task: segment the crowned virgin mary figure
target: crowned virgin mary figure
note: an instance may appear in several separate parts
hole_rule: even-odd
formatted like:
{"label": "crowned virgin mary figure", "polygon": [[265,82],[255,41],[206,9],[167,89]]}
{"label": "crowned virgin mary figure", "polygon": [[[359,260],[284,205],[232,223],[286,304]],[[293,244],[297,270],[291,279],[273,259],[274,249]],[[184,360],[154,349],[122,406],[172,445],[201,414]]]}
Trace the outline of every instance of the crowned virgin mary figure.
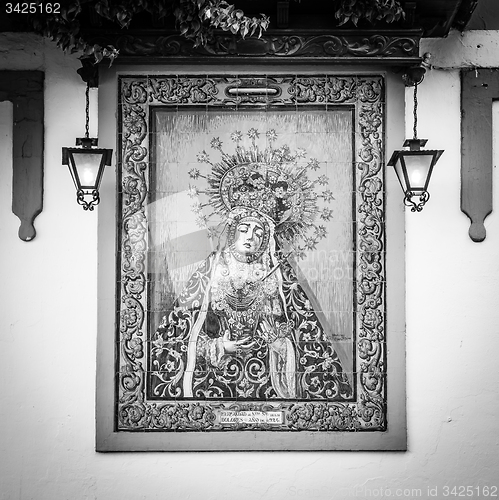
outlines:
{"label": "crowned virgin mary figure", "polygon": [[[206,258],[192,275],[171,309],[162,319],[152,338],[151,362],[154,396],[167,399],[313,399],[340,400],[352,396],[352,389],[330,337],[323,327],[294,271],[291,261],[294,252],[301,252],[298,242],[313,227],[318,211],[318,198],[304,168],[298,165],[297,158],[287,147],[259,149],[254,136],[250,148],[239,145],[241,138],[236,135],[237,148],[234,155],[223,153],[221,162],[212,164],[205,191],[206,205],[223,220],[218,249]],[[208,156],[203,152],[200,160],[209,162]],[[324,237],[324,232],[314,231],[317,238]]]}

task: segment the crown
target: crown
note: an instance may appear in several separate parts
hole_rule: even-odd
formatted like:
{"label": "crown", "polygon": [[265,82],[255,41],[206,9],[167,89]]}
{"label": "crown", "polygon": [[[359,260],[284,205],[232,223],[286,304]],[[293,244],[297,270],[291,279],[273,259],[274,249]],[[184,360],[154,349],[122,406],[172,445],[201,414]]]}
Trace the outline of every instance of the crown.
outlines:
{"label": "crown", "polygon": [[220,153],[221,161],[212,162],[208,153],[204,150],[197,155],[198,162],[210,164],[210,173],[204,177],[197,168],[189,170],[189,176],[196,181],[203,177],[207,185],[204,191],[191,185],[189,194],[193,197],[203,193],[208,200],[205,204],[195,203],[194,210],[198,216],[198,221],[203,225],[208,224],[209,216],[203,215],[206,208],[211,207],[212,213],[225,220],[230,220],[232,212],[244,209],[262,214],[274,224],[276,237],[283,243],[291,244],[297,253],[315,248],[319,240],[327,235],[325,226],[316,224],[317,219],[328,220],[332,217],[332,210],[326,207],[320,207],[321,203],[328,204],[333,198],[332,192],[324,187],[329,183],[326,175],[317,176],[312,180],[308,172],[319,170],[319,160],[312,158],[306,161],[306,150],[298,149],[293,152],[286,144],[274,148],[278,136],[274,129],[266,132],[266,148],[259,147],[260,134],[257,129],[251,128],[246,135],[249,141],[245,139],[240,131],[236,131],[231,134],[231,139],[236,146],[231,154],[223,149],[223,144],[218,137],[211,139],[211,148]]}

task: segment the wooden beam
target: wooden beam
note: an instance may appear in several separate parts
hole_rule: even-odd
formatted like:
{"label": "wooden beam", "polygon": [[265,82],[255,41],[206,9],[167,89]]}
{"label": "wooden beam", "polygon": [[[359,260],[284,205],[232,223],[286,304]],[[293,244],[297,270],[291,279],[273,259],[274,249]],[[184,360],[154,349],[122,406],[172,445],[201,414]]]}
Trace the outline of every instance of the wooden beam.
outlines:
{"label": "wooden beam", "polygon": [[36,234],[33,221],[43,208],[43,163],[44,141],[44,73],[39,71],[0,71],[0,101],[11,101],[13,105],[13,177],[12,212],[22,221],[18,233],[21,240],[28,241],[34,240]]}
{"label": "wooden beam", "polygon": [[462,143],[461,150],[462,155],[461,168],[461,209],[471,220],[469,231],[470,238],[477,243],[484,240],[486,236],[484,220],[492,211],[492,174],[493,170],[492,155],[492,101],[499,98],[499,69],[462,69],[461,74],[462,91],[461,102],[462,115],[461,126]]}

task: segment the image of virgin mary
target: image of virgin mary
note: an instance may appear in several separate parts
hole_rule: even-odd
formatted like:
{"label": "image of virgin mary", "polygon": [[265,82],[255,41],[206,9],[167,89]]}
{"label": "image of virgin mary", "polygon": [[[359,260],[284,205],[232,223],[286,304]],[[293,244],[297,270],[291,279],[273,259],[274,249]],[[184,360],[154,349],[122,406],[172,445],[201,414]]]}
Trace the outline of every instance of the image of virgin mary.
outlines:
{"label": "image of virgin mary", "polygon": [[351,396],[352,390],[337,355],[295,274],[287,259],[278,259],[273,221],[266,215],[249,208],[233,210],[230,218],[226,248],[211,254],[193,274],[170,314],[164,317],[154,336],[153,367],[155,376],[154,395],[169,398],[228,398],[267,399],[272,398],[295,399],[342,399]]}
{"label": "image of virgin mary", "polygon": [[[326,233],[325,227],[314,225],[319,211],[315,182],[309,179],[301,161],[303,154],[292,154],[287,145],[274,150],[275,132],[266,133],[271,145],[261,151],[256,144],[258,133],[253,129],[248,132],[253,144],[246,148],[239,144],[242,136],[239,132],[232,134],[237,146],[234,155],[223,153],[219,138],[212,140],[212,147],[222,153],[222,160],[213,164],[204,150],[197,158],[211,166],[211,174],[203,177],[196,168],[190,172],[191,178],[205,177],[208,186],[205,191],[194,190],[196,195],[203,194],[208,201],[204,204],[222,219],[223,230],[219,237],[218,249],[210,254],[197,268],[167,314],[163,316],[151,339],[150,362],[150,390],[153,398],[163,399],[210,398],[263,400],[268,399],[343,400],[353,396],[352,382],[345,370],[331,339],[314,308],[316,301],[306,293],[293,266],[293,250],[301,237],[312,248]],[[317,160],[311,160],[310,165],[314,171],[317,166]],[[204,207],[197,202],[197,211]],[[306,235],[312,230],[313,238]],[[318,180],[323,183],[325,175]]]}

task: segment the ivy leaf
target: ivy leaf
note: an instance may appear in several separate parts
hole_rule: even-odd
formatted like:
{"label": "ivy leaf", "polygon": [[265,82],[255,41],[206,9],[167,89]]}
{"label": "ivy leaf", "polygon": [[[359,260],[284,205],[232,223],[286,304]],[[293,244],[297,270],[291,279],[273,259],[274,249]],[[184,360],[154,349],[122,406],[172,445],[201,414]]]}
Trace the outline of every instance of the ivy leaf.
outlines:
{"label": "ivy leaf", "polygon": [[121,11],[116,14],[116,17],[118,21],[122,27],[126,25],[127,23],[126,24],[127,14]]}
{"label": "ivy leaf", "polygon": [[[86,22],[88,9],[93,9],[97,14],[123,28],[128,27],[136,15],[146,11],[159,19],[169,15],[174,18],[181,35],[193,41],[195,46],[206,45],[213,37],[213,30],[217,28],[241,37],[254,36],[261,37],[263,32],[268,29],[270,20],[264,13],[256,17],[249,17],[227,0],[66,0],[60,14],[30,15],[29,20],[34,31],[52,39],[64,50],[81,51],[86,55],[93,55],[100,62],[104,58],[114,59],[119,53],[113,46],[105,48],[89,45],[82,37],[82,23]],[[335,17],[340,25],[350,22],[355,25],[364,21],[374,23],[380,21],[392,23],[402,19],[405,15],[399,0],[335,0]]]}

